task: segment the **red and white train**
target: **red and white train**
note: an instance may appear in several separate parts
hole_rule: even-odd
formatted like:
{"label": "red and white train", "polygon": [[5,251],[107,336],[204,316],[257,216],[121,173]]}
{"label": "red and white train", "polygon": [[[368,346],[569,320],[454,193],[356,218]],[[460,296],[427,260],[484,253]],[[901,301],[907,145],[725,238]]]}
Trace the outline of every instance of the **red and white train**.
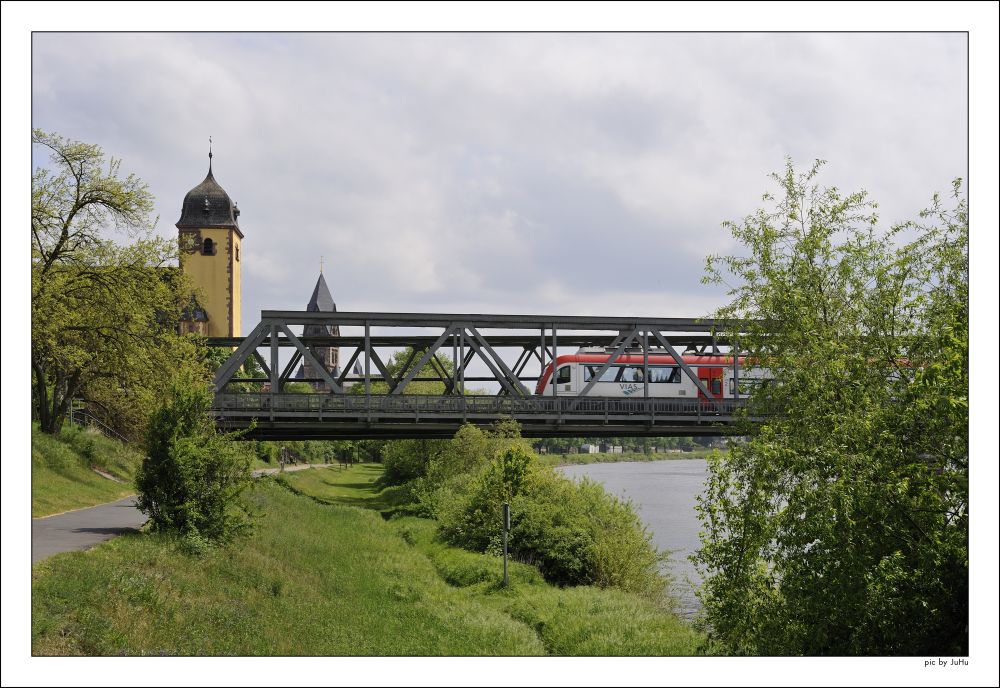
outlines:
{"label": "red and white train", "polygon": [[[738,373],[731,354],[682,354],[681,358],[695,373],[709,393],[708,398],[665,349],[654,349],[649,353],[647,363],[649,396],[658,398],[731,399],[735,397],[737,374],[739,381],[739,396],[744,399],[760,381],[768,376],[766,371],[758,367],[745,367],[746,357],[738,356]],[[583,348],[573,354],[559,355],[556,361],[555,394],[564,396],[579,395],[611,357],[611,352],[601,348]],[[620,355],[588,392],[591,397],[644,397],[644,359],[642,353],[628,352]],[[549,363],[542,372],[534,392],[539,395],[553,395],[552,384],[553,365]]]}

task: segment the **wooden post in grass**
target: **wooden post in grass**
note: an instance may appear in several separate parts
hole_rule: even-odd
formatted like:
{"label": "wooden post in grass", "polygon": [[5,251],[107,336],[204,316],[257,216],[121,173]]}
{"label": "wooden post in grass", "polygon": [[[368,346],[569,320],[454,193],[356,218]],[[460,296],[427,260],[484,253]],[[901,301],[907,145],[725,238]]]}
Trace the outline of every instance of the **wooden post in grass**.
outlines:
{"label": "wooden post in grass", "polygon": [[508,503],[503,503],[502,506],[503,521],[502,526],[503,536],[503,587],[508,587],[509,583],[508,578],[508,568],[507,564],[508,546],[508,535],[510,528],[510,508]]}

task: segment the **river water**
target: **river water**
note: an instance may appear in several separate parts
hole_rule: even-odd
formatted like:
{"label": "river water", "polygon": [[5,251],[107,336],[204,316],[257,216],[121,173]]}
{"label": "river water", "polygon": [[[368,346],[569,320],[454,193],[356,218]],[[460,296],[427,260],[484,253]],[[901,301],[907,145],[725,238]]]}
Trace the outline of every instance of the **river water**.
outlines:
{"label": "river water", "polygon": [[695,508],[697,496],[702,492],[707,474],[706,461],[702,459],[681,459],[647,462],[625,462],[562,466],[559,470],[572,479],[587,477],[600,483],[611,493],[631,500],[638,514],[652,533],[653,542],[659,549],[670,551],[670,560],[664,565],[674,580],[674,591],[680,602],[678,611],[682,616],[690,618],[700,610],[700,604],[695,594],[695,588],[700,580],[696,570],[688,558],[700,545],[698,534],[700,526]]}

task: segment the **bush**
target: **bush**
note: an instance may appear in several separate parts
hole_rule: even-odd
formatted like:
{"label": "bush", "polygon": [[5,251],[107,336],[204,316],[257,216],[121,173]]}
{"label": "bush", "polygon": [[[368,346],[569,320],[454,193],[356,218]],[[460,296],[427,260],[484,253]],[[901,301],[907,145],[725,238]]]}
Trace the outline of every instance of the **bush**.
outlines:
{"label": "bush", "polygon": [[273,464],[277,463],[279,456],[279,449],[277,445],[271,442],[254,442],[254,450],[257,458],[269,464]]}
{"label": "bush", "polygon": [[513,421],[499,421],[487,432],[471,425],[462,426],[451,441],[446,443],[429,459],[424,475],[414,482],[414,493],[420,502],[423,513],[436,518],[441,511],[453,508],[452,501],[470,492],[472,479],[488,464],[508,450],[517,446],[525,456],[533,455],[529,445],[521,438],[518,424]]}
{"label": "bush", "polygon": [[519,494],[532,464],[533,455],[523,447],[512,446],[495,458],[474,478],[469,480],[467,490],[439,503],[439,518],[441,522],[441,535],[443,540],[474,551],[497,553],[500,541],[501,505]]}
{"label": "bush", "polygon": [[509,551],[515,559],[538,566],[547,580],[563,585],[593,585],[616,588],[660,598],[668,581],[658,572],[662,556],[651,543],[651,537],[628,502],[618,500],[593,481],[574,482],[539,464],[533,454],[519,445],[509,447],[468,481],[466,491],[439,502],[440,536],[445,542],[476,551],[492,554],[499,553],[501,545],[501,503],[511,503],[512,528],[509,539]]}
{"label": "bush", "polygon": [[499,556],[502,547],[501,514],[503,502],[511,503],[512,529],[509,539],[509,552],[518,561],[536,565],[547,579],[558,584],[614,587],[662,599],[667,580],[658,572],[663,557],[651,543],[651,537],[630,505],[606,493],[600,485],[589,480],[577,484],[541,464],[513,421],[506,421],[485,432],[472,426],[464,426],[451,441],[396,441],[386,445],[384,485],[407,484],[419,505],[402,511],[436,518],[440,524],[438,536],[440,541],[480,553]]}
{"label": "bush", "polygon": [[574,483],[548,467],[534,472],[522,493],[512,503],[512,539],[514,551],[520,556],[536,563],[547,579],[564,584],[590,584],[660,597],[668,581],[658,572],[663,556],[652,544],[651,536],[629,503],[607,493],[600,484],[590,480]]}
{"label": "bush", "polygon": [[433,456],[440,452],[449,442],[445,440],[397,440],[386,444],[383,453],[384,475],[379,479],[380,486],[401,485],[426,475],[427,468]]}
{"label": "bush", "polygon": [[193,540],[225,541],[249,529],[251,525],[250,513],[238,498],[251,481],[251,452],[248,447],[216,432],[208,412],[211,396],[207,388],[188,379],[176,383],[162,406],[154,412],[150,421],[147,442],[148,453],[137,473],[138,507],[149,516],[153,530],[174,530]]}

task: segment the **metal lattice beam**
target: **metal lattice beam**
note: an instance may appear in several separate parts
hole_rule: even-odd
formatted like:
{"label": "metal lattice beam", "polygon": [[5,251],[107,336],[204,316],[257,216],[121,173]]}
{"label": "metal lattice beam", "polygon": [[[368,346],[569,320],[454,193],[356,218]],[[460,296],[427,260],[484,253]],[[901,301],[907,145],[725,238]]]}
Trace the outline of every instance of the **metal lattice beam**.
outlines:
{"label": "metal lattice beam", "polygon": [[[456,399],[455,419],[441,420],[435,433],[454,421],[485,422],[483,397],[466,396],[466,382],[495,382],[501,389],[491,412],[503,415],[505,408],[535,424],[529,432],[539,436],[614,428],[614,432],[671,433],[695,414],[695,424],[704,424],[705,409],[710,409],[717,422],[729,422],[725,412],[732,399],[714,399],[693,365],[684,361],[678,347],[718,353],[717,322],[688,318],[663,318],[400,313],[263,311],[260,323],[243,339],[212,340],[211,344],[237,347],[215,375],[218,417],[238,421],[222,400],[234,398],[225,390],[230,382],[246,381],[236,375],[250,356],[259,362],[272,389],[261,397],[270,401],[253,415],[262,423],[271,423],[268,433],[303,432],[304,425],[284,427],[302,421],[288,405],[298,403],[320,404],[318,422],[330,422],[344,430],[353,422],[381,428],[369,436],[405,436],[409,431],[402,426],[422,424],[413,436],[426,436],[427,419],[449,416],[447,403],[403,410],[413,397],[404,395],[407,385],[418,379],[444,383],[445,399]],[[560,348],[598,347],[609,355],[583,389],[571,396],[560,396],[556,385],[543,397],[532,395],[523,382],[541,377],[525,371],[534,359],[542,372],[558,358]],[[609,398],[591,396],[596,383],[616,361],[639,350],[643,356],[643,392],[641,401],[648,404],[622,414]],[[668,352],[704,398],[688,400],[687,415],[663,415],[671,400],[650,397],[649,362],[652,352]],[[320,377],[309,381],[326,383],[331,393],[324,395],[283,395],[282,389],[301,360],[312,364]],[[354,352],[337,378],[321,364],[316,347],[353,345]],[[296,336],[291,326],[363,327],[364,335]],[[373,348],[410,349],[399,375],[392,375],[384,357]],[[344,420],[337,409],[344,399],[360,399],[366,404],[353,421]],[[371,395],[371,382],[382,378],[390,388],[389,396]],[[346,386],[356,381],[365,385],[365,396],[345,394]],[[281,369],[278,357],[280,347],[293,347],[291,360]],[[450,374],[439,352],[449,345],[455,366]],[[422,334],[385,334],[391,328],[425,328]],[[366,361],[360,378],[354,376],[353,368],[363,355]],[[487,376],[468,370],[477,357]],[[351,432],[364,437],[366,431],[355,427]],[[732,371],[737,382],[742,373],[738,367]],[[635,430],[634,423],[642,424],[645,429]],[[527,404],[507,408],[504,404]],[[426,329],[439,330],[429,336]],[[310,433],[324,433],[314,427]]]}
{"label": "metal lattice beam", "polygon": [[[341,388],[326,369],[322,362],[320,362],[306,346],[301,343],[298,339],[291,331],[286,324],[281,323],[277,326],[298,350],[304,361],[311,363],[332,391],[341,392]],[[276,345],[272,345],[276,349]]]}
{"label": "metal lattice beam", "polygon": [[[608,359],[597,372],[592,375],[591,379],[581,391],[578,396],[583,397],[587,396],[592,388],[598,383],[603,375],[627,348],[629,344],[638,334],[638,328],[633,328],[627,335],[616,338],[620,342]],[[554,365],[553,370],[552,384],[555,385],[555,377],[556,371]],[[572,408],[576,408],[577,404],[572,405]]]}

